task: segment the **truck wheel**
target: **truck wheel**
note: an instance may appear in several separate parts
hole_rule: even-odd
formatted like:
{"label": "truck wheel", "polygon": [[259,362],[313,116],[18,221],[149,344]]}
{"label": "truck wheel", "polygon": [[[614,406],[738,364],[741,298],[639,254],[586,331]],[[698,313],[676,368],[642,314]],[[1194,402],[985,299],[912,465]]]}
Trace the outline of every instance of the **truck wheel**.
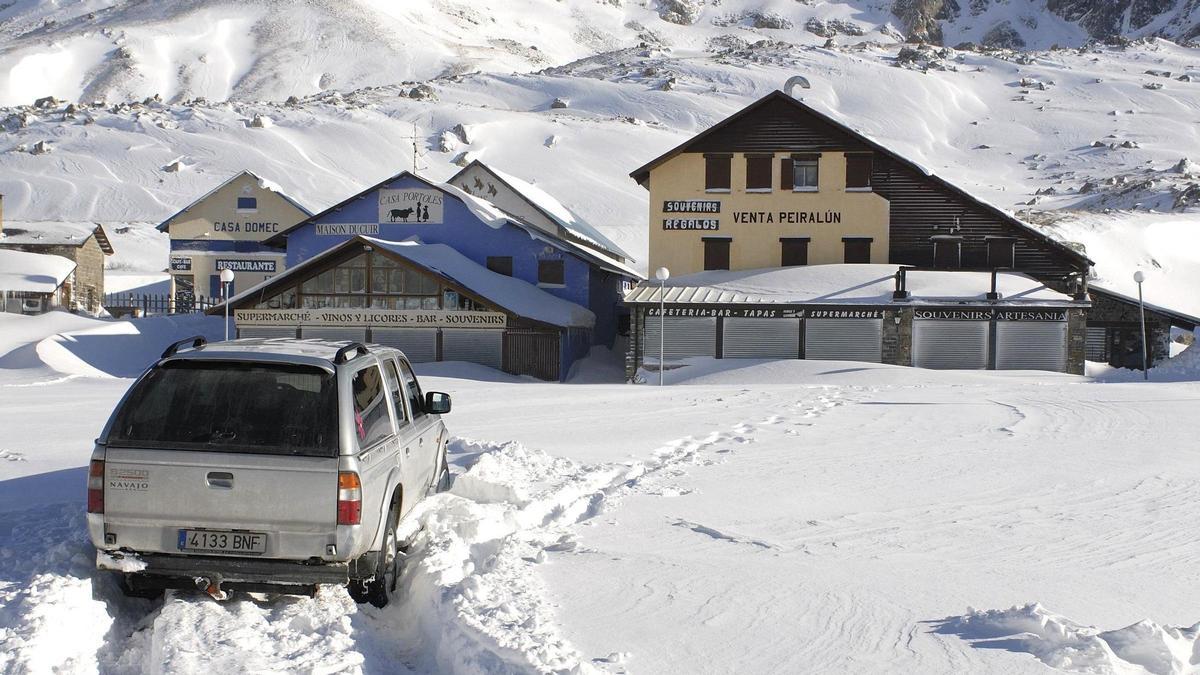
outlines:
{"label": "truck wheel", "polygon": [[400,570],[400,554],[396,532],[397,524],[395,506],[388,516],[384,544],[379,556],[377,569],[374,578],[366,583],[366,590],[367,600],[376,607],[383,608],[388,604],[390,594],[395,591]]}
{"label": "truck wheel", "polygon": [[447,454],[446,448],[442,450],[441,459],[434,485],[434,491],[440,493],[448,491],[452,485],[453,481],[448,467]]}

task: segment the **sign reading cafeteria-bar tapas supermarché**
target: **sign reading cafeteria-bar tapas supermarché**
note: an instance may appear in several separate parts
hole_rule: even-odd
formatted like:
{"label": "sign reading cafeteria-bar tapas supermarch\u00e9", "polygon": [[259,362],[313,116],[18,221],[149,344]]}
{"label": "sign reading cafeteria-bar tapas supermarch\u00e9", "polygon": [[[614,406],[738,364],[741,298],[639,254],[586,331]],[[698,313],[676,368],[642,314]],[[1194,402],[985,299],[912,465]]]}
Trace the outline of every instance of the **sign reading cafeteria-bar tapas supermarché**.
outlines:
{"label": "sign reading cafeteria-bar tapas supermarch\u00e9", "polygon": [[424,328],[475,328],[502,329],[507,327],[507,314],[490,312],[439,310],[397,310],[375,309],[323,308],[321,309],[269,310],[246,309],[233,311],[238,326],[358,326]]}

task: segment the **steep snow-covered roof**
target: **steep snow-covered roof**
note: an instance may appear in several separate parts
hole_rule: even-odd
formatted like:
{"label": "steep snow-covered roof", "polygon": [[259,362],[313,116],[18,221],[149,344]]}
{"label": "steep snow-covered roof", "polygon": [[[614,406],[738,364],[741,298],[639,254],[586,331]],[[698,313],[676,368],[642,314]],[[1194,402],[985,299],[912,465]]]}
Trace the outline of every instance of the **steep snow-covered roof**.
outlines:
{"label": "steep snow-covered roof", "polygon": [[62,256],[34,253],[12,250],[0,249],[0,290],[41,293],[52,293],[69,277],[76,267],[76,263]]}
{"label": "steep snow-covered roof", "polygon": [[451,247],[443,244],[426,244],[412,240],[398,242],[363,236],[358,236],[334,246],[270,279],[233,296],[229,301],[233,308],[252,298],[265,296],[285,282],[311,268],[319,262],[349,247],[370,244],[394,254],[455,283],[515,315],[536,321],[562,327],[592,327],[595,322],[595,315],[584,307],[557,297],[524,281],[493,272],[469,259]]}
{"label": "steep snow-covered roof", "polygon": [[598,229],[585,221],[551,195],[536,185],[490,166],[484,165],[486,169],[501,179],[536,208],[572,235],[605,249],[626,259],[631,257],[611,240],[603,235]]}
{"label": "steep snow-covered roof", "polygon": [[372,244],[446,277],[499,306],[517,315],[545,323],[568,327],[592,327],[596,316],[588,309],[550,294],[527,282],[494,272],[476,263],[449,246],[442,244],[424,244],[412,241],[396,242],[369,237],[362,238]]}
{"label": "steep snow-covered roof", "polygon": [[[894,277],[900,266],[888,264],[830,264],[732,271],[708,271],[669,279],[666,283],[665,302],[675,304],[706,303],[890,304],[895,286]],[[911,294],[911,303],[984,302],[991,287],[991,272],[909,270],[906,274],[906,288]],[[1013,272],[1002,272],[997,275],[997,289],[1004,304],[1070,304],[1072,297],[1053,290],[1029,276]],[[625,297],[631,303],[653,303],[659,301],[659,282],[651,280],[640,284]]]}
{"label": "steep snow-covered roof", "polygon": [[0,236],[0,247],[7,244],[18,245],[41,245],[82,246],[93,234],[106,254],[114,253],[108,238],[100,223],[85,221],[74,222],[62,221],[5,221]]}

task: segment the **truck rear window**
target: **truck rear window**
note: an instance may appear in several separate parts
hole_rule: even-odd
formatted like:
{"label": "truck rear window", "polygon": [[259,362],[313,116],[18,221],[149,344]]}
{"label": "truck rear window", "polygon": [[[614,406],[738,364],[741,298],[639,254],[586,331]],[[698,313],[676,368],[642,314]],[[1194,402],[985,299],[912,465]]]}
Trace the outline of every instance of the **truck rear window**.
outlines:
{"label": "truck rear window", "polygon": [[114,446],[331,457],[338,455],[337,406],[336,379],[332,374],[317,368],[279,364],[207,361],[170,361],[146,375],[135,387],[117,415],[107,442]]}

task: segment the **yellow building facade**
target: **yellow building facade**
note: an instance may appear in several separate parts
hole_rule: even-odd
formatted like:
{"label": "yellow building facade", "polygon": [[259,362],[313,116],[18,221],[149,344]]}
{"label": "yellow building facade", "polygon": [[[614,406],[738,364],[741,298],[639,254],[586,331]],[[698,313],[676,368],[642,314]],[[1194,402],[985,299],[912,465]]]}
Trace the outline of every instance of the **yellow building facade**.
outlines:
{"label": "yellow building facade", "polygon": [[[804,264],[847,263],[848,245],[852,254],[865,247],[868,258],[857,262],[886,263],[889,256],[889,201],[863,187],[847,187],[847,152],[817,152],[800,156],[790,152],[756,153],[726,153],[729,164],[728,188],[712,188],[709,163],[726,161],[719,153],[682,152],[649,170],[650,209],[649,268],[667,267],[674,276],[704,271],[706,242],[728,240],[728,269],[736,270],[778,267],[788,264],[783,249],[788,246],[805,246]],[[815,185],[795,185],[802,180],[785,181],[788,161],[794,174],[802,162],[817,165]],[[747,187],[751,174],[750,163],[756,159],[770,167],[769,187]],[[758,186],[764,184],[760,172]]]}

